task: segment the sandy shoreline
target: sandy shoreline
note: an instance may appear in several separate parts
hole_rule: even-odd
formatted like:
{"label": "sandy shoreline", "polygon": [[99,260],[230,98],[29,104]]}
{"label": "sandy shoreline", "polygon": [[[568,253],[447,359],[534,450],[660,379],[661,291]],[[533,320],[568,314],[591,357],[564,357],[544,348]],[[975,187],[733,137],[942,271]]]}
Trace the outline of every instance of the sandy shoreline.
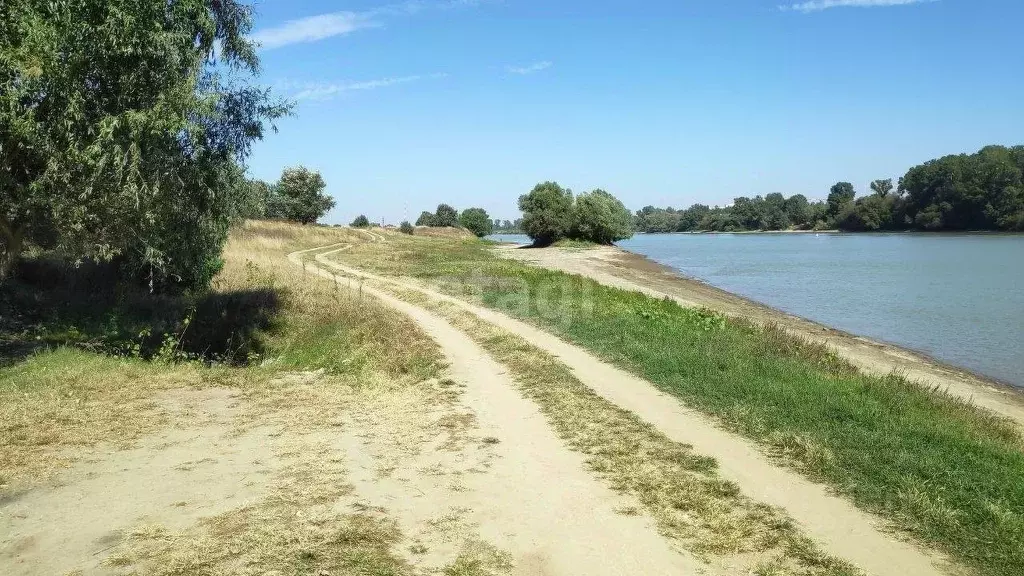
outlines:
{"label": "sandy shoreline", "polygon": [[657,297],[669,297],[683,305],[691,307],[706,307],[726,314],[760,323],[774,322],[788,331],[811,341],[825,343],[845,359],[867,373],[884,375],[896,370],[924,386],[941,389],[1024,425],[1024,394],[1014,387],[898,346],[851,334],[792,315],[682,275],[675,270],[637,254],[615,247],[601,247],[585,250],[553,248],[530,250],[521,250],[507,244],[495,249],[501,256],[531,263],[543,267],[586,276],[606,285],[642,292]]}

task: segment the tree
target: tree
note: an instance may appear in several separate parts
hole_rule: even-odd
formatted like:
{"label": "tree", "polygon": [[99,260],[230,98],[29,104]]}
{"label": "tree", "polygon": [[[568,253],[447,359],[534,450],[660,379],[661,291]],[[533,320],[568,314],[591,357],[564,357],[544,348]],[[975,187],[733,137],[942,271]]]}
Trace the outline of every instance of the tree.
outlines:
{"label": "tree", "polygon": [[435,226],[435,216],[433,213],[426,211],[422,211],[420,215],[416,222],[416,226],[422,226],[431,227]]}
{"label": "tree", "polygon": [[406,220],[401,223],[399,230],[402,234],[413,235],[415,230],[414,226],[410,222]]}
{"label": "tree", "polygon": [[608,192],[597,189],[590,193],[583,193],[577,197],[572,220],[571,236],[576,239],[587,240],[601,244],[611,244],[616,241],[632,237],[634,232],[632,215],[620,201]]}
{"label": "tree", "polygon": [[946,156],[911,168],[899,181],[899,191],[905,194],[902,206],[906,216],[916,227],[932,230],[1020,230],[1024,215],[1024,146],[1009,148],[1001,146],[988,146],[976,153]]}
{"label": "tree", "polygon": [[356,228],[368,228],[370,225],[368,218],[364,215],[358,215],[349,226]]}
{"label": "tree", "polygon": [[286,168],[275,188],[275,192],[284,199],[283,203],[287,219],[305,224],[310,224],[315,222],[327,212],[335,206],[335,201],[329,196],[322,193],[326,185],[320,173],[312,171],[304,167],[300,166],[292,168]]}
{"label": "tree", "polygon": [[883,198],[887,196],[894,188],[892,178],[888,179],[884,179],[874,180],[870,185],[871,190],[877,195]]}
{"label": "tree", "polygon": [[459,212],[449,205],[445,204],[440,204],[437,209],[434,215],[434,221],[433,226],[440,227],[459,227]]}
{"label": "tree", "polygon": [[829,217],[836,218],[848,205],[852,203],[856,195],[855,190],[852,184],[848,182],[839,182],[831,187],[827,200],[828,209],[827,214]]}
{"label": "tree", "polygon": [[118,258],[127,274],[147,278],[153,288],[168,286],[205,286],[220,267],[220,256],[239,190],[239,165],[248,155],[253,141],[262,137],[265,123],[287,113],[288,105],[274,100],[268,91],[245,83],[243,75],[258,71],[257,54],[247,35],[251,27],[251,8],[233,0],[5,0],[0,35],[0,278],[6,277],[27,242],[59,248],[75,258],[106,260]]}
{"label": "tree", "polygon": [[522,224],[523,231],[533,239],[535,244],[541,246],[546,246],[564,237],[569,231],[572,221],[573,199],[571,191],[564,189],[555,182],[546,182],[535,186],[531,192],[520,197],[518,202],[519,208],[523,213]]}
{"label": "tree", "polygon": [[794,225],[802,227],[812,223],[812,212],[811,207],[806,197],[801,194],[796,194],[787,199],[784,206],[789,221]]}
{"label": "tree", "polygon": [[489,217],[488,213],[483,208],[469,208],[462,212],[459,218],[461,226],[472,232],[478,237],[483,237],[492,233],[493,229],[493,223]]}

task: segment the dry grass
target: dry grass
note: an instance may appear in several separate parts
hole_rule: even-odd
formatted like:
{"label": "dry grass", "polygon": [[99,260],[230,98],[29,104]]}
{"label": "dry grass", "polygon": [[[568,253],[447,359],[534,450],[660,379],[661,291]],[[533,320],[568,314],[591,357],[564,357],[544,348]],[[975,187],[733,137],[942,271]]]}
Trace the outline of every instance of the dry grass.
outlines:
{"label": "dry grass", "polygon": [[[394,522],[374,511],[345,507],[354,497],[336,448],[327,443],[343,430],[344,420],[375,405],[372,399],[402,393],[415,400],[406,403],[423,411],[451,406],[459,394],[438,382],[443,366],[439,348],[405,316],[305,272],[285,259],[288,252],[355,239],[351,231],[252,221],[234,230],[224,253],[225,267],[212,286],[214,295],[255,290],[277,294],[281,303],[269,328],[252,335],[262,343],[249,365],[235,366],[196,361],[169,362],[120,357],[76,348],[44,349],[0,369],[0,497],[36,487],[62,473],[90,449],[114,450],[136,446],[148,435],[169,427],[186,426],[193,413],[172,414],[160,408],[160,393],[167,390],[223,388],[241,391],[242,407],[227,429],[239,435],[253,427],[276,427],[273,446],[267,446],[267,457],[284,463],[273,475],[268,496],[245,507],[207,518],[184,530],[140,525],[107,562],[124,573],[164,575],[241,574],[410,574],[410,565],[396,552],[403,537]],[[74,475],[61,477],[64,482],[74,482]]]}

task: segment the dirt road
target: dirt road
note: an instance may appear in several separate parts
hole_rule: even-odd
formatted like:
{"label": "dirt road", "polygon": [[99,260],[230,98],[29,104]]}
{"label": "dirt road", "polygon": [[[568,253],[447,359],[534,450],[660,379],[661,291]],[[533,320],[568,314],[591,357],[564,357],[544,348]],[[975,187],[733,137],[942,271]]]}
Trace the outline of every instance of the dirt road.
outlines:
{"label": "dirt road", "polygon": [[[718,460],[721,475],[737,484],[743,493],[759,501],[785,509],[826,552],[842,558],[875,576],[942,574],[943,560],[912,545],[898,540],[887,533],[879,520],[859,510],[843,499],[833,495],[824,487],[810,482],[798,474],[773,465],[748,441],[718,428],[703,416],[685,408],[675,399],[659,391],[651,384],[601,361],[587,352],[538,329],[491,310],[479,307],[411,282],[377,276],[340,264],[330,257],[342,249],[324,251],[315,257],[318,263],[351,276],[397,288],[416,291],[438,301],[451,303],[530,342],[555,356],[572,369],[577,377],[599,395],[636,414],[674,440],[691,444],[700,452]],[[487,356],[484,352],[465,341],[466,337],[437,316],[376,289],[369,288],[387,303],[406,311],[454,355]],[[483,370],[469,373],[478,378],[494,378],[494,374]],[[504,406],[493,403],[491,409],[504,410]],[[489,370],[501,370],[496,364]],[[553,450],[565,449],[552,445]]]}
{"label": "dirt road", "polygon": [[[440,503],[461,512],[460,523],[471,525],[491,545],[511,555],[515,574],[534,575],[700,574],[706,567],[688,554],[673,549],[647,518],[619,514],[614,511],[632,504],[586,472],[583,455],[570,451],[555,435],[536,406],[519,395],[505,370],[466,335],[433,314],[365,284],[361,289],[414,319],[441,347],[454,380],[465,387],[461,395],[482,433],[493,439],[497,457],[480,464],[480,474],[464,475],[459,491],[431,489],[409,499],[388,497],[388,508],[403,523],[403,531],[415,532],[417,524],[436,515]],[[375,492],[383,496],[390,490],[375,480],[357,484],[357,491]],[[332,272],[307,264],[307,271],[333,280]],[[288,257],[301,266],[301,252]],[[411,482],[423,489],[424,478]]]}

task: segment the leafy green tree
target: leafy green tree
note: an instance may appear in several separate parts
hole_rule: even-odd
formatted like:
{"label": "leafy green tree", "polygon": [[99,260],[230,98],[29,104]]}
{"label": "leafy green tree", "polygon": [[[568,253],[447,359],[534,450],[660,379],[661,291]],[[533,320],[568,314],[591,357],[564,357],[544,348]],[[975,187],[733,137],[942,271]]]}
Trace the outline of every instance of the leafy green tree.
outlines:
{"label": "leafy green tree", "polygon": [[805,196],[801,194],[797,194],[788,198],[785,202],[784,209],[790,222],[794,225],[802,227],[812,223],[812,212],[810,204]]}
{"label": "leafy green tree", "polygon": [[677,223],[676,231],[682,232],[698,230],[702,221],[712,211],[709,206],[701,204],[694,204],[679,214],[678,225]]}
{"label": "leafy green tree", "polygon": [[415,228],[409,221],[405,220],[400,224],[399,231],[404,234],[410,235],[414,235]]}
{"label": "leafy green tree", "polygon": [[274,100],[267,91],[245,83],[245,76],[258,71],[258,57],[247,35],[251,26],[251,8],[233,0],[4,0],[0,32],[0,279],[7,276],[26,243],[58,247],[73,257],[102,260],[120,259],[127,274],[147,278],[153,288],[175,285],[180,287],[205,286],[220,267],[220,254],[240,191],[238,164],[248,156],[252,142],[263,136],[264,124],[288,112],[288,105]]}
{"label": "leafy green tree", "polygon": [[433,226],[440,227],[459,227],[459,212],[451,206],[446,204],[440,204],[437,209],[434,215],[434,221]]}
{"label": "leafy green tree", "polygon": [[275,192],[284,198],[285,210],[287,219],[305,224],[310,224],[315,222],[336,205],[334,199],[322,193],[327,186],[319,173],[300,166],[285,169],[279,181],[275,187]]}
{"label": "leafy green tree", "polygon": [[478,237],[483,237],[492,233],[493,229],[493,223],[485,209],[479,208],[470,208],[463,211],[459,218],[461,226],[472,232]]}
{"label": "leafy green tree", "polygon": [[884,179],[874,180],[870,185],[871,190],[877,195],[883,198],[889,195],[889,194],[894,188],[892,178],[888,179]]}
{"label": "leafy green tree", "polygon": [[535,186],[531,192],[520,197],[518,204],[520,209],[523,213],[522,224],[523,231],[533,239],[535,244],[541,246],[547,246],[564,237],[569,231],[572,223],[573,201],[572,192],[563,188],[554,182],[546,182]]}
{"label": "leafy green tree", "polygon": [[371,225],[368,219],[365,215],[358,215],[352,222],[349,226],[356,228],[367,228]]}
{"label": "leafy green tree", "polygon": [[839,182],[831,187],[827,200],[828,209],[827,216],[835,218],[849,205],[853,202],[856,195],[855,190],[852,184],[848,182]]}
{"label": "leafy green tree", "polygon": [[908,219],[917,227],[929,230],[1020,230],[1024,221],[1024,146],[1009,148],[1001,146],[989,146],[976,153],[946,156],[911,168],[899,182],[899,190],[905,194],[903,208]]}
{"label": "leafy green tree", "polygon": [[609,193],[601,189],[597,189],[592,192],[580,194],[576,199],[570,235],[575,239],[587,240],[601,244],[611,244],[617,241],[632,237],[634,231],[632,214],[619,200]]}
{"label": "leafy green tree", "polygon": [[423,211],[420,215],[416,222],[416,226],[421,226],[432,227],[436,225],[435,223],[436,219],[434,214],[427,211]]}

